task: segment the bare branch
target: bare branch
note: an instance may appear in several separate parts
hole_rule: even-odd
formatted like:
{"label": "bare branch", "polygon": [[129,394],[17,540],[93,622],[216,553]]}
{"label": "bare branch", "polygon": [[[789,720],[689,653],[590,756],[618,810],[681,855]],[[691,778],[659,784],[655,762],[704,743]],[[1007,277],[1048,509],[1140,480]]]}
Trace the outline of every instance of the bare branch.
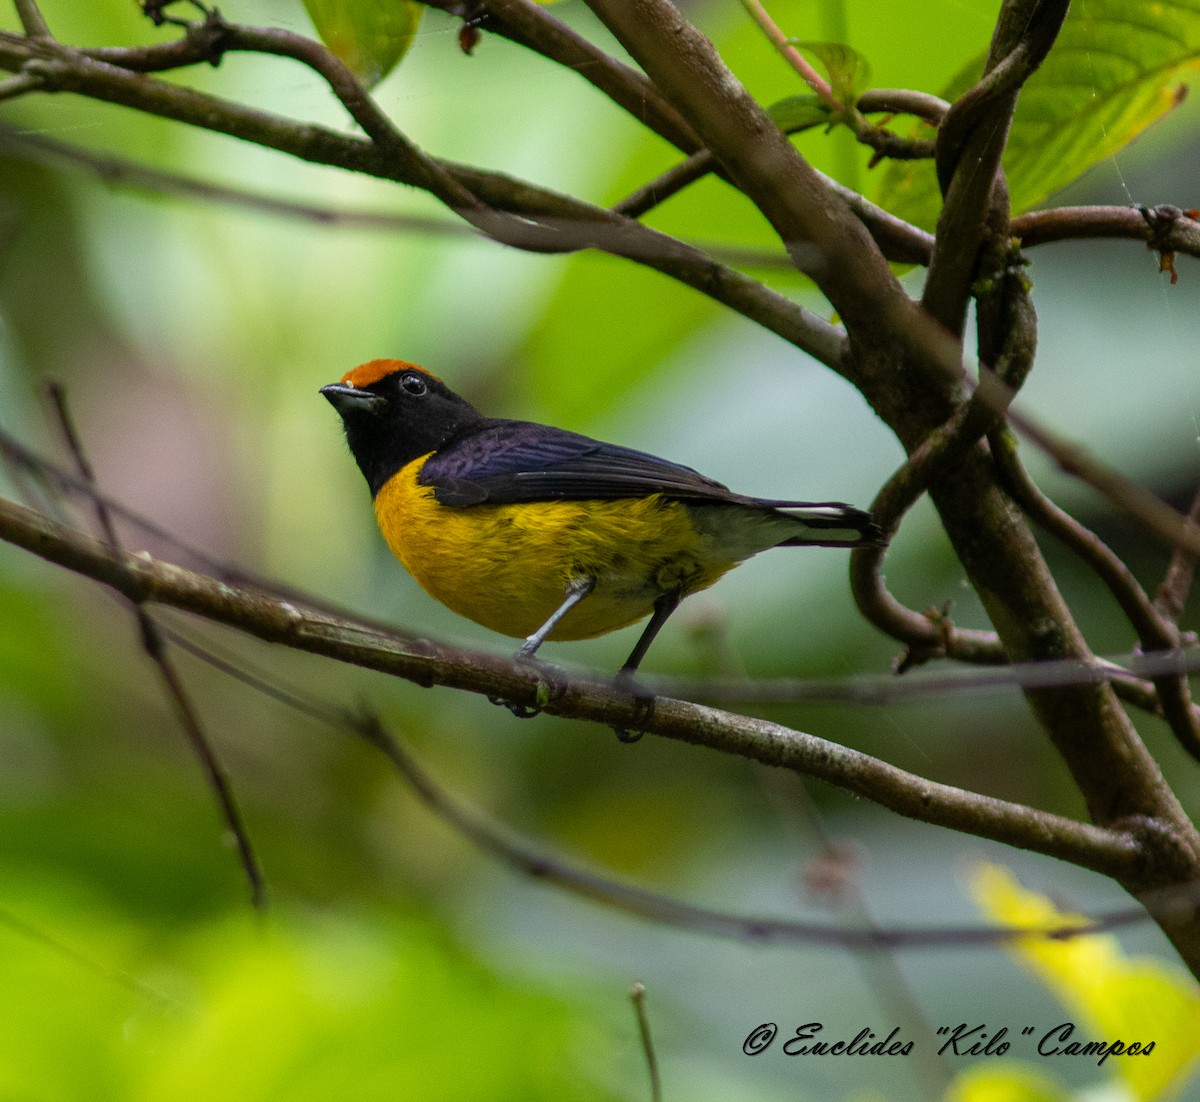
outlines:
{"label": "bare branch", "polygon": [[[1154,603],[1156,610],[1173,624],[1177,624],[1183,612],[1200,557],[1194,552],[1178,547],[1173,554],[1163,581],[1158,589]],[[1200,529],[1200,491],[1197,491],[1187,515],[1187,520]]]}
{"label": "bare branch", "polygon": [[[1080,557],[1109,589],[1136,632],[1146,651],[1177,653],[1181,640],[1174,623],[1161,615],[1123,561],[1098,537],[1047,498],[1033,482],[1019,459],[1012,434],[995,432],[990,435],[992,452],[1009,491],[1034,520]],[[1162,713],[1180,745],[1196,759],[1200,761],[1200,716],[1192,702],[1186,677],[1179,669],[1170,669],[1167,673],[1156,676],[1154,682]]]}
{"label": "bare branch", "polygon": [[24,72],[18,72],[17,74],[0,82],[0,102],[11,100],[28,93],[45,89],[44,81],[38,76],[32,73]]}
{"label": "bare branch", "polygon": [[[449,826],[485,852],[527,876],[620,911],[668,925],[759,943],[830,944],[858,951],[891,950],[904,947],[993,944],[1029,934],[1006,927],[979,927],[930,929],[846,928],[844,924],[831,925],[782,919],[742,916],[702,907],[582,870],[543,854],[465,804],[441,787],[404,747],[374,716],[359,718],[356,732],[383,752],[426,807]],[[1141,921],[1144,913],[1139,910],[1121,911],[1098,920],[1105,925]],[[1095,931],[1099,926],[1088,924],[1044,931],[1045,936],[1071,937]]]}
{"label": "bare branch", "polygon": [[136,603],[155,602],[188,611],[263,639],[408,679],[422,685],[443,685],[530,706],[541,705],[547,713],[590,720],[621,729],[634,728],[814,776],[906,816],[1051,855],[1114,876],[1131,875],[1141,865],[1140,848],[1131,836],[926,780],[854,750],[772,723],[668,698],[659,698],[648,720],[643,702],[612,683],[562,678],[548,668],[389,635],[365,623],[337,618],[142,556],[119,554],[30,510],[0,498],[0,538],[110,587]]}
{"label": "bare branch", "polygon": [[632,985],[630,996],[633,1003],[649,1077],[651,1092],[651,1102],[662,1102],[662,1090],[660,1072],[651,1032],[649,1019],[646,1007],[646,988],[640,981]]}
{"label": "bare branch", "polygon": [[939,246],[932,261],[922,300],[927,311],[952,334],[961,334],[981,246],[987,237],[998,240],[1005,235],[1009,216],[1007,189],[999,166],[1021,86],[1044,60],[1066,15],[1069,0],[1005,0],[983,79],[954,105],[939,129],[937,167],[945,201],[937,230]]}
{"label": "bare branch", "polygon": [[908,89],[873,88],[863,92],[856,104],[857,108],[865,114],[879,113],[912,115],[936,126],[942,122],[951,105],[939,97],[925,92]]}
{"label": "bare branch", "polygon": [[1091,486],[1144,525],[1155,536],[1167,545],[1200,556],[1200,524],[1182,515],[1147,490],[1096,459],[1083,446],[1062,437],[1023,413],[1010,409],[1008,416],[1013,427],[1053,459],[1060,469]]}
{"label": "bare branch", "polygon": [[583,78],[638,120],[685,153],[691,153],[700,148],[700,142],[691,128],[643,74],[613,58],[560,21],[546,8],[528,0],[422,0],[426,5],[472,21],[482,30],[500,35],[541,55]]}
{"label": "bare branch", "polygon": [[[906,948],[996,944],[1016,937],[1041,936],[1058,940],[1144,922],[1147,913],[1140,906],[1090,918],[1083,925],[1019,931],[1010,927],[924,928],[885,928],[871,922],[858,929],[779,919],[742,916],[698,906],[575,867],[548,855],[527,840],[518,837],[439,785],[376,716],[348,712],[297,689],[280,686],[276,680],[248,672],[244,658],[234,663],[172,632],[177,643],[225,674],[314,719],[363,738],[384,753],[430,812],[487,854],[524,874],[605,906],[660,923],[747,941],[834,945],[854,951],[879,951],[887,953]],[[1179,885],[1144,898],[1145,907],[1156,914],[1188,909],[1200,885]]]}
{"label": "bare branch", "polygon": [[[851,556],[851,586],[857,605],[864,616],[884,632],[904,642],[911,650],[902,668],[942,655],[972,662],[1004,663],[1010,660],[996,633],[955,629],[945,614],[918,614],[899,603],[887,590],[882,568],[886,547],[855,548]],[[895,534],[901,519],[918,499],[970,450],[1004,409],[997,395],[1011,399],[1013,391],[1002,388],[995,374],[987,371],[969,402],[959,406],[946,424],[933,432],[915,449],[877,494],[870,509],[873,517],[889,536]]]}
{"label": "bare branch", "polygon": [[[816,174],[830,190],[841,198],[865,226],[888,260],[897,263],[927,264],[933,250],[934,236],[909,224],[823,173]],[[700,150],[614,205],[613,211],[631,218],[639,218],[717,168],[715,159],[709,150]]]}
{"label": "bare branch", "polygon": [[759,678],[738,680],[656,676],[645,678],[658,693],[725,706],[756,704],[835,703],[861,707],[890,707],[903,702],[965,694],[976,695],[1003,691],[1111,683],[1119,692],[1125,687],[1129,702],[1153,714],[1162,716],[1155,691],[1146,679],[1181,673],[1200,673],[1200,649],[1192,644],[1172,651],[1139,652],[1105,657],[986,664],[990,654],[981,647],[978,661],[969,668],[941,669],[937,674],[925,669],[903,675],[861,674],[830,678]]}
{"label": "bare branch", "polygon": [[14,0],[14,6],[20,19],[26,35],[32,37],[51,38],[51,33],[49,27],[39,8],[37,0]]}
{"label": "bare branch", "polygon": [[1193,213],[1168,204],[1152,207],[1131,206],[1127,207],[1095,206],[1066,207],[1029,212],[1014,218],[1010,226],[1011,233],[1020,239],[1024,248],[1066,240],[1089,239],[1131,239],[1143,241],[1156,250],[1183,253],[1192,257],[1200,256],[1200,223]]}
{"label": "bare branch", "polygon": [[410,146],[413,158],[391,157],[371,142],[275,116],[122,69],[65,50],[53,59],[38,60],[25,38],[0,32],[0,68],[34,67],[50,89],[75,92],[234,136],[305,159],[429,189],[469,220],[511,245],[542,251],[566,251],[593,248],[642,263],[688,285],[766,327],[836,370],[844,366],[845,340],[840,329],[755,280],[718,263],[688,245],[608,211],[504,176],[436,161]]}

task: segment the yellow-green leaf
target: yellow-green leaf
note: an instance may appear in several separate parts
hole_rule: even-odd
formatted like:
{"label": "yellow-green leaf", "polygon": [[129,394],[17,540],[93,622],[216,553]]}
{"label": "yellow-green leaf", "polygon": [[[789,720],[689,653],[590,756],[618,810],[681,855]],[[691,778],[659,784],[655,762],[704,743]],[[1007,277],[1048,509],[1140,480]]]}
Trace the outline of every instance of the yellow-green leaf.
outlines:
{"label": "yellow-green leaf", "polygon": [[1056,1085],[1030,1069],[1018,1066],[999,1069],[981,1065],[969,1069],[957,1076],[944,1096],[944,1102],[1072,1102],[1071,1096]]}
{"label": "yellow-green leaf", "polygon": [[[1150,957],[1126,957],[1113,935],[1091,935],[1062,941],[1038,937],[1014,943],[1013,952],[1066,1007],[1077,1027],[1071,1040],[1155,1044],[1150,1056],[1111,1056],[1103,1065],[1108,1074],[1120,1076],[1139,1102],[1153,1102],[1179,1087],[1200,1058],[1200,990],[1193,979]],[[1007,926],[1042,930],[1086,921],[1083,917],[1059,911],[1049,899],[1024,889],[1007,869],[983,864],[974,875],[975,896],[985,911]]]}
{"label": "yellow-green leaf", "polygon": [[831,110],[815,93],[786,97],[767,108],[767,113],[780,129],[787,133],[795,133],[812,127],[827,124],[831,119]]}
{"label": "yellow-green leaf", "polygon": [[[1022,90],[1004,159],[1014,214],[1030,209],[1104,159],[1121,149],[1180,102],[1188,72],[1200,63],[1200,5],[1194,0],[1091,0],[1073,5],[1056,43],[1045,62]],[[881,181],[877,201],[905,219],[932,230],[941,207],[932,165],[927,162],[891,162]],[[947,99],[955,99],[981,75],[982,56],[965,67],[942,94]]]}
{"label": "yellow-green leaf", "polygon": [[847,107],[852,106],[869,83],[871,72],[869,63],[863,55],[848,45],[832,42],[808,41],[789,39],[789,43],[798,49],[816,58],[825,70],[835,98]]}
{"label": "yellow-green leaf", "polygon": [[412,44],[425,6],[412,0],[303,0],[322,42],[369,88],[384,78],[401,59]]}

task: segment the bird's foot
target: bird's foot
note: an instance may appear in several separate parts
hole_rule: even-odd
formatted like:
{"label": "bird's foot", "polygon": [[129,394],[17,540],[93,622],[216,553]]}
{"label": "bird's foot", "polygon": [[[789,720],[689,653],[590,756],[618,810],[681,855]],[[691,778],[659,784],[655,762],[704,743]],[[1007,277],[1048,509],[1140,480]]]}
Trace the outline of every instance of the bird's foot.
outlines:
{"label": "bird's foot", "polygon": [[536,668],[540,675],[535,686],[534,704],[516,703],[500,697],[489,696],[488,700],[493,704],[507,708],[516,718],[525,719],[532,718],[540,714],[551,700],[562,692],[565,685],[565,673],[557,667],[539,661],[523,647],[514,654],[514,661]]}
{"label": "bird's foot", "polygon": [[631,695],[634,708],[634,719],[628,727],[613,727],[612,729],[620,742],[627,744],[637,743],[645,733],[643,728],[654,718],[655,698],[653,694],[641,690],[637,687],[635,679],[636,670],[622,669],[615,678],[614,684],[620,691],[627,692]]}

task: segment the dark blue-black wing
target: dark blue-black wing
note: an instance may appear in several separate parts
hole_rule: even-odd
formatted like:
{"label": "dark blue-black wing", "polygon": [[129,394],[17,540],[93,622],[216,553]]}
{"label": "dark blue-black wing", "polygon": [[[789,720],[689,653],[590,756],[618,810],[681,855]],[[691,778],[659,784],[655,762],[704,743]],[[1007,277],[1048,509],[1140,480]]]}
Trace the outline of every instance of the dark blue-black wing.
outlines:
{"label": "dark blue-black wing", "polygon": [[434,487],[438,502],[452,506],[542,501],[634,498],[659,493],[671,498],[746,503],[746,499],[692,469],[642,452],[598,441],[582,435],[529,422],[489,419],[434,454],[421,469],[420,482]]}

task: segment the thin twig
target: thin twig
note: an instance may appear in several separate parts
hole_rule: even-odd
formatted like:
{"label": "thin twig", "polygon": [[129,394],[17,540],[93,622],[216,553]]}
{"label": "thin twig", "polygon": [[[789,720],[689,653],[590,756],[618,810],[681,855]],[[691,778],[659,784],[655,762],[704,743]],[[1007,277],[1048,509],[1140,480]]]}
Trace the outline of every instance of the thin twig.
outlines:
{"label": "thin twig", "polygon": [[[1184,610],[1200,557],[1195,552],[1180,548],[1176,548],[1169,563],[1164,578],[1157,591],[1154,606],[1161,615],[1172,623],[1177,625]],[[1187,515],[1187,520],[1200,528],[1200,491],[1197,491]]]}
{"label": "thin twig", "polygon": [[31,92],[42,90],[45,85],[44,80],[36,74],[27,72],[20,72],[0,82],[0,102],[13,99]]}
{"label": "thin twig", "polygon": [[1142,523],[1148,531],[1167,545],[1193,555],[1200,555],[1200,523],[1180,513],[1144,488],[1095,458],[1085,447],[1062,436],[1022,412],[1010,408],[1008,420],[1018,432],[1054,460],[1060,469],[1093,487],[1111,502]]}
{"label": "thin twig", "polygon": [[760,0],[741,0],[742,6],[784,59],[810,88],[839,116],[845,115],[845,107],[836,97],[831,86],[813,67],[773,20]]}
{"label": "thin twig", "polygon": [[1161,204],[1153,207],[1135,206],[1089,206],[1067,207],[1028,212],[1013,219],[1009,230],[1027,248],[1067,240],[1094,239],[1138,239],[1156,250],[1182,253],[1195,257],[1200,255],[1200,223],[1194,214],[1169,204]]}
{"label": "thin twig", "polygon": [[[887,588],[883,572],[885,546],[857,548],[851,554],[850,573],[851,587],[859,610],[869,621],[910,648],[901,668],[943,655],[971,662],[1005,663],[1010,660],[997,634],[990,632],[968,631],[954,627],[945,613],[917,613],[898,602]],[[895,533],[903,516],[935,482],[954,466],[1003,412],[986,404],[980,393],[990,388],[981,386],[969,402],[959,406],[946,424],[928,435],[878,492],[871,506],[871,515],[889,537]],[[984,382],[995,377],[988,372]]]}
{"label": "thin twig", "polygon": [[[39,134],[26,134],[0,123],[0,147],[30,160],[52,165],[65,164],[92,174],[106,183],[163,195],[194,199],[335,228],[364,229],[485,241],[492,241],[461,221],[395,212],[359,210],[294,201],[273,195],[205,180],[186,174],[155,168],[116,154],[100,152]],[[691,241],[690,246],[724,264],[796,272],[793,264],[781,250],[739,248],[716,242]],[[903,262],[906,256],[890,257]],[[923,233],[911,227],[913,234]]]}
{"label": "thin twig", "polygon": [[[533,842],[517,836],[440,786],[375,715],[349,712],[302,691],[248,671],[244,660],[233,661],[216,656],[211,650],[181,636],[176,640],[201,660],[233,678],[318,721],[363,738],[384,753],[428,810],[484,853],[541,882],[547,882],[604,906],[663,924],[756,943],[821,944],[862,952],[1006,942],[1017,936],[1068,938],[1139,923],[1147,918],[1143,908],[1131,908],[1087,919],[1087,924],[1034,931],[1014,931],[1007,927],[925,928],[890,928],[877,926],[866,932],[846,929],[842,922],[832,926],[784,919],[751,917],[697,906],[602,875],[588,872],[544,854]],[[1183,886],[1146,901],[1148,907],[1165,909],[1184,905],[1195,896],[1193,889]]]}
{"label": "thin twig", "polygon": [[[1096,535],[1052,502],[1034,483],[1018,457],[1015,442],[1009,433],[993,432],[989,437],[998,468],[1010,493],[1035,521],[1077,555],[1107,587],[1134,629],[1147,652],[1177,653],[1181,640],[1174,622],[1160,614],[1125,563]],[[1185,675],[1177,667],[1153,678],[1163,716],[1181,746],[1193,757],[1200,761],[1200,715],[1193,703]],[[1176,556],[1186,556],[1186,552],[1177,551]]]}
{"label": "thin twig", "polygon": [[1001,162],[1019,90],[1045,58],[1066,15],[1069,0],[1005,0],[982,79],[958,100],[939,127],[937,166],[939,183],[945,199],[938,225],[938,242],[921,300],[931,317],[956,337],[962,334],[974,276],[985,241],[996,243],[1006,234],[1010,208]]}
{"label": "thin twig", "polygon": [[662,1102],[662,1086],[659,1066],[651,1032],[649,1018],[646,1007],[646,987],[639,981],[632,985],[630,995],[638,1025],[640,1038],[649,1077],[652,1102]]}
{"label": "thin twig", "polygon": [[469,18],[482,31],[499,35],[542,56],[591,84],[631,116],[686,154],[697,150],[701,144],[690,126],[644,74],[614,58],[554,16],[546,7],[528,0],[422,0],[427,6],[440,9],[460,18]]}
{"label": "thin twig", "polygon": [[[822,173],[817,173],[830,190],[842,198],[867,229],[888,260],[897,263],[927,264],[933,252],[934,236],[910,224],[871,202],[857,192]],[[714,170],[716,162],[709,150],[700,150],[642,186],[612,207],[613,212],[632,218],[639,218]]]}
{"label": "thin twig", "polygon": [[[878,927],[867,929],[792,920],[743,916],[693,905],[671,897],[599,876],[546,856],[443,789],[375,716],[361,717],[358,733],[382,751],[429,810],[483,851],[525,875],[629,914],[671,926],[763,944],[777,943],[833,945],[859,952],[906,948],[943,947],[1002,943],[1028,935],[1026,931],[1002,927],[971,927],[916,930]],[[1119,925],[1142,920],[1141,909],[1131,909],[1104,916],[1097,924],[1071,924],[1039,932],[1045,937],[1082,936],[1115,921]],[[1185,886],[1177,897],[1185,906],[1191,893]]]}
{"label": "thin twig", "polygon": [[[170,657],[161,633],[141,602],[134,602],[133,607],[143,649],[158,669],[191,746],[202,766],[210,788],[216,798],[219,811],[235,842],[243,872],[249,886],[252,905],[261,912],[266,906],[266,889],[260,866],[226,774],[200,722],[198,714]],[[56,382],[50,382],[48,390],[62,434],[82,478],[89,485],[96,485],[95,475],[71,416],[64,387]],[[105,540],[114,555],[123,551],[110,511],[98,496],[93,498],[96,518]]]}
{"label": "thin twig", "polygon": [[39,945],[65,960],[108,982],[112,983],[141,998],[165,1008],[190,1013],[193,1009],[191,1004],[151,986],[134,974],[101,962],[23,918],[6,906],[0,906],[0,925],[26,939]]}
{"label": "thin twig", "polygon": [[[907,139],[870,124],[864,118],[859,103],[852,106],[839,100],[828,82],[821,77],[800,51],[776,24],[760,0],[741,0],[743,6],[783,58],[830,108],[834,115],[848,127],[858,141],[874,149],[877,159],[921,159],[934,157],[934,143]],[[924,100],[921,107],[928,110],[931,101]]]}

